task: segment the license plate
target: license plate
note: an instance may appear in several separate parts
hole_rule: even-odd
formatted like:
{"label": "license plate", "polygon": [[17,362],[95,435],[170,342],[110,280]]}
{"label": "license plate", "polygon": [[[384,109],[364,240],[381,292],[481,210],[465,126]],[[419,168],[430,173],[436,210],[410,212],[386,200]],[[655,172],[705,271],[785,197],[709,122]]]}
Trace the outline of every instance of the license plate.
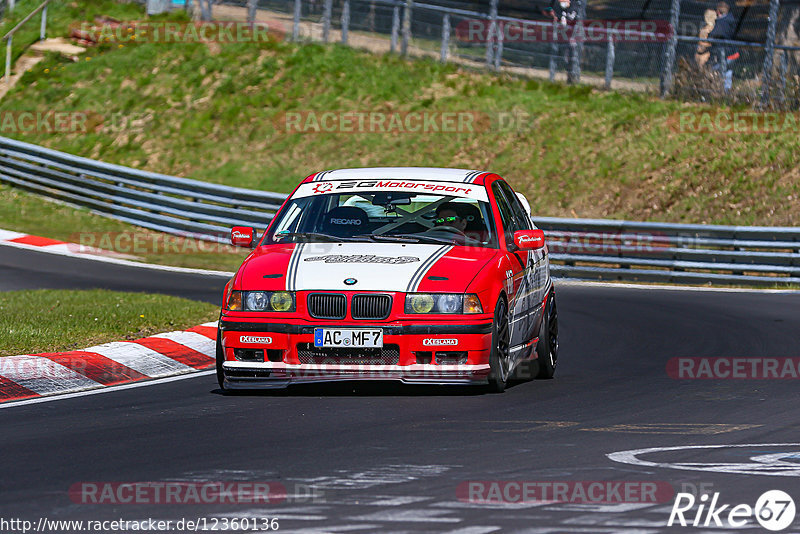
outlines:
{"label": "license plate", "polygon": [[314,333],[314,346],[322,348],[383,348],[383,333],[382,329],[339,329],[315,328]]}

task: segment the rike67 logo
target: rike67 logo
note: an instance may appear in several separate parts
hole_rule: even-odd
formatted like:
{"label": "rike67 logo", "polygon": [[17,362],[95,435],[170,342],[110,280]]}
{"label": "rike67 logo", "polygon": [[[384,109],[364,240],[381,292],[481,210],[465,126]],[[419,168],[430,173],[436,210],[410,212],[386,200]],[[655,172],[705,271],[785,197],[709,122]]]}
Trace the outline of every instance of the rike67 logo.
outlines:
{"label": "rike67 logo", "polygon": [[754,523],[753,518],[765,529],[772,531],[782,531],[789,527],[794,521],[796,513],[795,504],[791,496],[780,490],[771,490],[762,494],[757,500],[754,507],[747,504],[734,505],[719,503],[720,493],[715,491],[709,502],[709,494],[704,494],[698,499],[690,493],[678,493],[674,502],[667,526],[700,527],[740,528],[744,527],[749,523]]}

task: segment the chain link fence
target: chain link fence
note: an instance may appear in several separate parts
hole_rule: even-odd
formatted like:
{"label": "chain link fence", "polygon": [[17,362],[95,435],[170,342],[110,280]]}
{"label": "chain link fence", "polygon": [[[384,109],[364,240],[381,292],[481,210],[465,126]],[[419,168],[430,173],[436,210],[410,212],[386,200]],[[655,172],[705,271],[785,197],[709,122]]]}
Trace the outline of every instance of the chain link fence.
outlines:
{"label": "chain link fence", "polygon": [[[699,37],[708,11],[717,9],[718,0],[573,0],[569,9],[572,19],[555,23],[546,11],[550,0],[519,1],[407,0],[182,0],[201,17],[215,17],[218,11],[210,6],[237,7],[252,20],[259,9],[284,20],[292,39],[334,41],[372,50],[433,57],[475,67],[499,70],[521,75],[627,90],[656,93],[684,100],[746,105],[773,110],[800,110],[800,0],[767,0],[729,1],[734,30],[731,38],[725,41]],[[710,47],[710,60],[702,67],[695,56],[701,41]],[[726,74],[733,79],[727,85]]]}

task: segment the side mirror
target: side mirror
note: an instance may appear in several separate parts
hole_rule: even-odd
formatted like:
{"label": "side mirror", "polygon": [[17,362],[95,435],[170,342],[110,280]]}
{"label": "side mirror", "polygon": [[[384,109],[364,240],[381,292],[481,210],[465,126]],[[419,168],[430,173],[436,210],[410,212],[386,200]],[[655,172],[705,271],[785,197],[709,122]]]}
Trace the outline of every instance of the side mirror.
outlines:
{"label": "side mirror", "polygon": [[237,227],[232,227],[231,234],[231,244],[235,246],[246,248],[252,247],[254,237],[253,228],[249,227]]}
{"label": "side mirror", "polygon": [[514,234],[514,243],[518,249],[525,250],[535,250],[542,249],[545,245],[545,236],[543,231],[539,229],[531,230],[516,231]]}

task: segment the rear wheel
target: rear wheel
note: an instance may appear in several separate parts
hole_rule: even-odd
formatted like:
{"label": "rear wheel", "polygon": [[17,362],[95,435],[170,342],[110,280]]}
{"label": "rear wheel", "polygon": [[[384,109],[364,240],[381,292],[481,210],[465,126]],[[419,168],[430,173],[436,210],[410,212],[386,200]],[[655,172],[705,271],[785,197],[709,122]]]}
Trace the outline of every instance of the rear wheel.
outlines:
{"label": "rear wheel", "polygon": [[538,371],[537,378],[542,379],[549,379],[553,378],[558,358],[558,319],[556,299],[553,291],[548,298],[540,328],[539,339],[537,346],[537,353]]}
{"label": "rear wheel", "polygon": [[494,320],[492,330],[492,348],[490,356],[490,362],[489,389],[494,392],[501,392],[505,389],[509,376],[511,363],[509,347],[510,335],[508,320],[508,308],[504,299],[500,298],[495,308]]}
{"label": "rear wheel", "polygon": [[224,352],[222,347],[221,338],[221,334],[219,330],[218,332],[216,344],[216,374],[219,386],[223,391],[226,389],[224,385],[224,374],[222,365],[224,361]]}

